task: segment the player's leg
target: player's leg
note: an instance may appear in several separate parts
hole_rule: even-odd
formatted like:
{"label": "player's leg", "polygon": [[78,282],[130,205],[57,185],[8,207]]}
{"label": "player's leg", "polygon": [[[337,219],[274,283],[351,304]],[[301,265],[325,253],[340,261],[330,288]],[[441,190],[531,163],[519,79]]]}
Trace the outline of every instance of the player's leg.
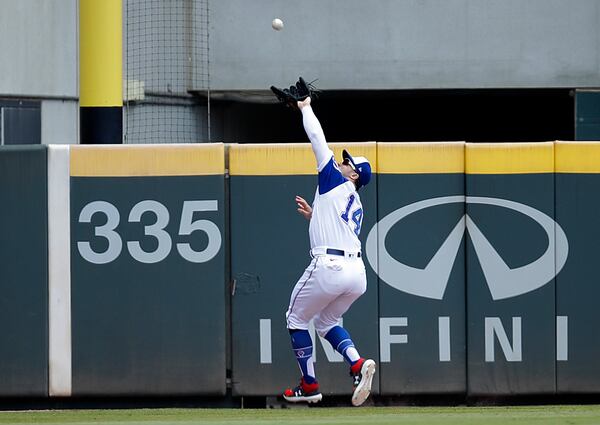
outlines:
{"label": "player's leg", "polygon": [[360,361],[361,357],[348,331],[343,327],[339,325],[340,319],[350,306],[359,296],[344,295],[336,299],[321,312],[314,320],[315,328],[320,336],[324,337],[338,353],[340,353],[351,367]]}
{"label": "player's leg", "polygon": [[360,356],[350,335],[347,330],[338,325],[341,318],[355,301],[366,291],[366,277],[364,273],[364,267],[360,261],[342,261],[340,268],[336,268],[336,273],[328,276],[332,283],[340,288],[339,295],[332,299],[317,315],[314,320],[315,328],[320,336],[324,337],[331,344],[334,349],[340,353],[349,364],[351,366],[355,364],[360,360]]}
{"label": "player's leg", "polygon": [[288,388],[284,393],[284,399],[293,402],[305,401],[314,402],[321,400],[322,396],[320,392],[314,368],[313,351],[313,343],[308,330],[310,320],[326,305],[330,302],[335,295],[324,292],[319,281],[321,273],[321,265],[318,256],[311,263],[303,275],[296,284],[292,292],[288,309],[286,313],[286,319],[287,327],[290,333],[292,347],[302,374],[301,383],[297,388]]}
{"label": "player's leg", "polygon": [[[359,406],[368,398],[376,368],[375,362],[371,359],[366,359],[361,357],[348,331],[338,324],[343,315],[350,307],[366,290],[366,277],[360,271],[362,264],[358,263],[346,268],[345,277],[349,279],[347,292],[336,298],[318,314],[314,321],[317,332],[330,342],[333,348],[341,354],[350,365],[350,373],[353,379],[354,392],[352,398],[353,405]],[[359,272],[353,272],[353,268],[358,268]]]}
{"label": "player's leg", "polygon": [[313,345],[312,340],[308,331],[301,329],[289,329],[293,350],[302,375],[300,383],[296,388],[289,388],[285,390],[283,395],[286,400],[292,402],[317,402],[322,399],[322,395],[319,390],[319,385],[316,379],[314,370],[313,349]]}
{"label": "player's leg", "polygon": [[352,404],[356,406],[362,405],[366,400],[370,394],[373,378],[376,371],[376,364],[374,360],[361,357],[356,348],[348,331],[344,328],[338,325],[339,319],[326,319],[331,310],[335,309],[338,299],[332,309],[328,309],[322,314],[315,318],[315,326],[320,335],[329,341],[333,348],[341,354],[350,365],[350,374],[353,386]]}
{"label": "player's leg", "polygon": [[292,348],[302,375],[300,385],[295,388],[289,388],[284,391],[284,398],[289,401],[293,402],[306,401],[319,401],[322,397],[319,390],[314,370],[313,351],[313,343],[308,330],[308,322],[303,318],[308,313],[306,310],[307,301],[310,297],[314,289],[314,283],[310,281],[315,279],[317,263],[317,258],[312,261],[296,284],[291,294],[288,309],[286,313],[286,323],[290,335]]}

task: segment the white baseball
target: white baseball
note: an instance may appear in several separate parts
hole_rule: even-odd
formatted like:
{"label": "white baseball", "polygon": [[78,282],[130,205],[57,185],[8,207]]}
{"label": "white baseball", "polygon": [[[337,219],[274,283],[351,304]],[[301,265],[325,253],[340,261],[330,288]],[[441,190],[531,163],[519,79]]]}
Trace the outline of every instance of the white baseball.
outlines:
{"label": "white baseball", "polygon": [[283,21],[279,18],[275,18],[272,22],[272,28],[277,31],[279,31],[283,29],[284,25]]}

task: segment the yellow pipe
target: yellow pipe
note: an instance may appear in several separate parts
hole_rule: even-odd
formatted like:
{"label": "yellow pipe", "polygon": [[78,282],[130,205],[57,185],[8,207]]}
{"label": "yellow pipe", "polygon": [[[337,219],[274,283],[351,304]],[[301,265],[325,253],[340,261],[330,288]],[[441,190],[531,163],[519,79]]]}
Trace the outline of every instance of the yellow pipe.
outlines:
{"label": "yellow pipe", "polygon": [[123,93],[122,70],[122,0],[79,0],[80,32],[80,106],[87,107],[122,106]]}

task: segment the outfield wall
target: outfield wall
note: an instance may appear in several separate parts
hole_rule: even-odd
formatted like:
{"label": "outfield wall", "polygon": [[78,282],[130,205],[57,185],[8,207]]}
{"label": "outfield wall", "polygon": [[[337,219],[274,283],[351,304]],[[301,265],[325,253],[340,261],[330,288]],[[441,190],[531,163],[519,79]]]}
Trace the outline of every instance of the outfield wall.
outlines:
{"label": "outfield wall", "polygon": [[[0,397],[225,395],[229,386],[234,396],[273,396],[298,379],[298,370],[291,352],[284,317],[292,287],[310,261],[307,223],[295,210],[295,194],[312,201],[316,183],[315,163],[309,144],[231,145],[192,145],[50,146],[0,149],[0,222],[3,265],[0,269],[2,341],[0,347]],[[600,348],[596,249],[600,233],[596,192],[600,170],[600,142],[553,142],[532,144],[380,143],[352,144],[352,153],[370,157],[377,178],[360,192],[365,211],[361,234],[369,290],[344,317],[343,323],[350,331],[362,355],[376,358],[379,368],[372,392],[384,395],[463,394],[468,396],[588,393],[600,393]],[[316,340],[316,370],[325,394],[348,395],[351,388],[345,363],[324,340]],[[344,145],[331,144],[338,157]]]}

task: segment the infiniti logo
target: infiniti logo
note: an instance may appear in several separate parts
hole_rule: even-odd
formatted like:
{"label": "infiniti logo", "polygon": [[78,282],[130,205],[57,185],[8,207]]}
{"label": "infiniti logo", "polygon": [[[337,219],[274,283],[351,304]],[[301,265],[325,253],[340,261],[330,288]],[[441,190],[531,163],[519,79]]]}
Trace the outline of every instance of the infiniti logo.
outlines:
{"label": "infiniti logo", "polygon": [[[394,288],[407,293],[422,297],[442,300],[464,233],[466,228],[472,242],[493,299],[498,300],[519,296],[544,286],[558,274],[565,264],[568,254],[568,240],[560,225],[547,215],[538,210],[523,204],[499,198],[463,196],[448,196],[419,201],[395,210],[382,219],[371,229],[366,241],[366,252],[369,263],[383,281]],[[543,255],[531,263],[512,269],[505,262],[470,217],[466,214],[461,218],[424,269],[411,267],[393,258],[386,250],[385,241],[388,233],[395,224],[411,214],[438,205],[464,202],[472,204],[484,204],[497,206],[514,210],[531,218],[543,228],[548,238],[548,246]]]}

